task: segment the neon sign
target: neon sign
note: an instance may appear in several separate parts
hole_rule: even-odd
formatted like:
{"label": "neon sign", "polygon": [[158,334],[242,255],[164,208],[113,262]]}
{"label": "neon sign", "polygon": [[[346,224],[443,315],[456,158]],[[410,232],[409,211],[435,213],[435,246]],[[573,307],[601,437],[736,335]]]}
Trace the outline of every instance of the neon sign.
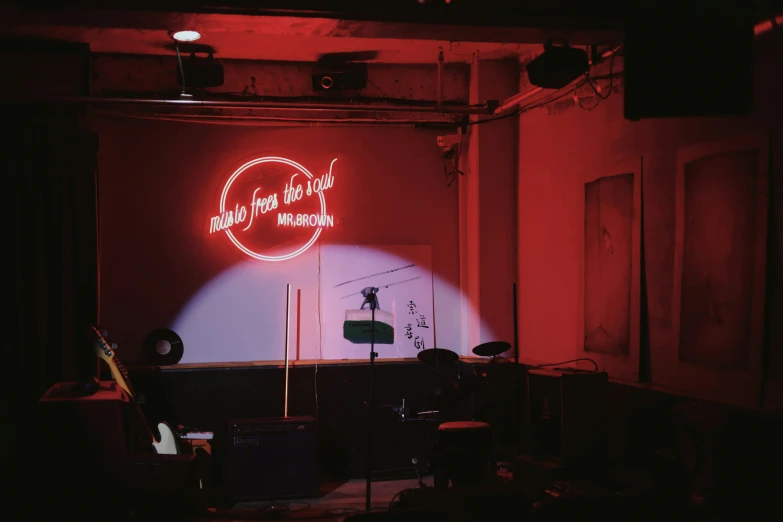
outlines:
{"label": "neon sign", "polygon": [[[326,204],[324,193],[334,185],[333,167],[338,158],[331,160],[328,172],[317,177],[300,164],[282,157],[263,157],[248,162],[237,169],[228,179],[222,191],[218,215],[210,216],[209,233],[225,232],[230,241],[243,253],[258,260],[275,262],[288,260],[302,254],[314,244],[323,230],[334,226],[334,216],[326,213]],[[275,222],[278,227],[270,227]]]}

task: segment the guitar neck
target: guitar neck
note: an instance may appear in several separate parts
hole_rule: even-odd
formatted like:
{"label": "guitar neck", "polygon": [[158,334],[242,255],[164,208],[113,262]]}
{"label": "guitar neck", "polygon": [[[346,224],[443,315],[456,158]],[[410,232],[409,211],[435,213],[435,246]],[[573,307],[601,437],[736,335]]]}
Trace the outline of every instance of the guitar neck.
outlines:
{"label": "guitar neck", "polygon": [[108,361],[108,365],[113,378],[128,395],[131,400],[135,400],[135,394],[128,378],[127,371],[122,363],[115,356]]}

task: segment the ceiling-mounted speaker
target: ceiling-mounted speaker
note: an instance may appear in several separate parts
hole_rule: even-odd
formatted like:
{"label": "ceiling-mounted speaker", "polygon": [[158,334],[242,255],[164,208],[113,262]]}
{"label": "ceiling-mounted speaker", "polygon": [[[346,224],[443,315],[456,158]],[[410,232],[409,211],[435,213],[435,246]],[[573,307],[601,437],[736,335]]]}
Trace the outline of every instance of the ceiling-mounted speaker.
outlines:
{"label": "ceiling-mounted speaker", "polygon": [[150,333],[146,338],[144,342],[144,354],[149,362],[157,366],[167,366],[177,364],[182,358],[184,354],[184,346],[181,338],[173,331],[169,329],[159,329]]}
{"label": "ceiling-mounted speaker", "polygon": [[183,74],[178,76],[178,83],[183,87],[183,76],[185,88],[205,88],[222,86],[224,82],[224,70],[222,64],[217,60],[210,51],[206,57],[200,57],[194,52],[188,57],[183,57],[181,61],[182,70]]}
{"label": "ceiling-mounted speaker", "polygon": [[590,66],[587,51],[583,49],[572,47],[564,42],[556,42],[553,38],[544,43],[544,52],[529,63],[526,68],[530,83],[540,88],[560,89],[568,85],[580,76],[588,72]]}
{"label": "ceiling-mounted speaker", "polygon": [[312,75],[312,80],[313,90],[317,92],[332,91],[355,90],[360,90],[366,88],[367,82],[367,68],[365,64],[361,63],[355,64],[345,64],[341,66],[325,69],[321,72]]}

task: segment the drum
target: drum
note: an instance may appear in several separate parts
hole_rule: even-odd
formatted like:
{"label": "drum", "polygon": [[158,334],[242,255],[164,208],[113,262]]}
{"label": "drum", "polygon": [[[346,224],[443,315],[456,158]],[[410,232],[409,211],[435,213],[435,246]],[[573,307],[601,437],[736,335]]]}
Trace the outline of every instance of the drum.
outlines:
{"label": "drum", "polygon": [[434,461],[435,487],[448,487],[449,480],[456,487],[467,485],[474,485],[485,481],[489,476],[493,444],[493,432],[490,424],[476,421],[458,421],[442,423],[438,429],[438,437]]}
{"label": "drum", "polygon": [[445,422],[439,426],[439,431],[454,437],[468,437],[468,438],[476,436],[480,437],[485,436],[489,433],[491,434],[491,427],[488,423],[476,421],[456,421],[454,422]]}

